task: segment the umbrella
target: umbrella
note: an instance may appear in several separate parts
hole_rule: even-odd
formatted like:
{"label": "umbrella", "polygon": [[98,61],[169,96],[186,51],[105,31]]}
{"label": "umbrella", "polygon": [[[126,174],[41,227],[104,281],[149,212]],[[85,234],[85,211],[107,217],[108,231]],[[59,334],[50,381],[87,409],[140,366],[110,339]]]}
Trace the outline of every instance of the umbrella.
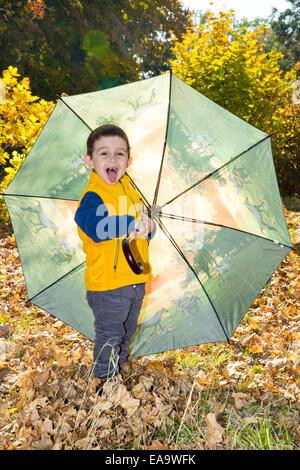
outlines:
{"label": "umbrella", "polygon": [[88,170],[82,161],[86,140],[91,130],[102,124],[114,122],[125,130],[132,146],[133,163],[128,169],[128,175],[140,193],[145,206],[156,220],[157,232],[149,247],[154,278],[148,283],[137,331],[130,345],[131,355],[137,356],[212,342],[228,341],[252,303],[278,266],[292,248],[285,220],[273,162],[270,136],[229,112],[195,90],[171,73],[105,90],[60,98],[41,133],[4,195],[14,230],[30,301],[93,340],[93,315],[85,300],[84,279],[85,262],[74,220],[74,215],[79,197],[88,180]]}

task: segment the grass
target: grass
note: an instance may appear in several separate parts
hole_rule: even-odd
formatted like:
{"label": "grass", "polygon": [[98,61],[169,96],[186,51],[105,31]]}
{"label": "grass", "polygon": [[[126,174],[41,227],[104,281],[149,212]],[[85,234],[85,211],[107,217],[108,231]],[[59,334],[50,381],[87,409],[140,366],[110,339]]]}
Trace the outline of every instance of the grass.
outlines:
{"label": "grass", "polygon": [[197,368],[208,374],[212,369],[218,368],[226,364],[230,359],[233,353],[225,347],[227,346],[222,344],[215,346],[210,345],[212,344],[206,344],[204,349],[204,354],[199,355],[199,352],[194,352],[188,348],[181,354],[176,354],[176,361],[177,365],[183,372],[193,368]]}
{"label": "grass", "polygon": [[[216,405],[224,405],[218,420],[224,430],[224,442],[227,449],[254,450],[290,450],[297,449],[292,429],[288,429],[286,421],[293,412],[293,408],[287,404],[283,406],[274,402],[269,403],[265,406],[259,401],[240,410],[235,409],[230,390],[211,386],[201,391],[194,389],[192,402],[187,403],[188,413],[182,410],[183,417],[181,421],[173,418],[171,425],[162,430],[158,428],[152,437],[168,444],[175,441],[179,448],[193,448],[193,445],[201,449],[201,443],[207,439],[207,428],[205,416],[210,413],[216,412]],[[209,374],[215,369],[221,368],[230,360],[233,353],[224,344],[218,345],[206,345],[202,347],[203,354],[196,353],[190,348],[175,356],[177,367],[184,373],[190,370],[196,374],[197,369]],[[257,375],[264,373],[264,368],[260,363],[249,369],[249,373]],[[243,355],[247,355],[247,351],[244,351]]]}
{"label": "grass", "polygon": [[285,424],[278,426],[270,417],[266,416],[256,424],[247,424],[243,426],[235,424],[234,427],[231,423],[228,427],[228,433],[232,438],[232,449],[255,450],[290,450],[294,449],[294,446],[292,434],[286,428]]}
{"label": "grass", "polygon": [[[268,409],[264,409],[259,404],[246,409],[249,416],[244,417],[239,414],[234,407],[229,406],[223,415],[219,416],[218,421],[221,423],[224,430],[224,441],[226,445],[225,449],[236,450],[292,450],[297,449],[293,435],[286,425],[284,414],[288,414],[290,410],[277,409],[275,413]],[[189,411],[188,423],[183,423],[176,419],[172,419],[172,424],[165,429],[157,429],[151,437],[167,444],[167,445],[175,441],[179,449],[193,448],[193,445],[201,449],[201,443],[204,443],[207,437],[207,427],[205,418],[207,414],[213,412],[215,403],[228,403],[228,393],[225,397],[224,391],[209,390],[204,392],[199,393],[192,408]]]}

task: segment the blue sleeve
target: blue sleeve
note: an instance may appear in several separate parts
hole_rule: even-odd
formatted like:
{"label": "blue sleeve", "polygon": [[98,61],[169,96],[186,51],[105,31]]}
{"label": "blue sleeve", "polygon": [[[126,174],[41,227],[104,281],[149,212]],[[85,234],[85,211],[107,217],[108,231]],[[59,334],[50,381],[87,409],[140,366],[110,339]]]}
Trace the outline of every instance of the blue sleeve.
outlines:
{"label": "blue sleeve", "polygon": [[121,216],[109,216],[108,210],[101,197],[97,194],[93,192],[87,192],[83,197],[74,217],[76,223],[85,234],[95,242],[99,242],[120,237],[127,234],[129,229],[130,224],[134,221],[134,217],[126,214]]}

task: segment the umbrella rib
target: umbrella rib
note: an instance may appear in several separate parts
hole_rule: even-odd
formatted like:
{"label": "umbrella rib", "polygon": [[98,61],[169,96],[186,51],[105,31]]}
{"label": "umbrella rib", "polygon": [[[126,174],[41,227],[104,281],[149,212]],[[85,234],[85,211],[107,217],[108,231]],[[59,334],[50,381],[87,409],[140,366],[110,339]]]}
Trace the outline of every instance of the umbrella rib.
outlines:
{"label": "umbrella rib", "polygon": [[59,197],[51,196],[34,195],[18,194],[7,193],[3,192],[5,193],[0,193],[0,196],[19,197],[37,198],[42,199],[52,199],[65,201],[69,201],[78,202],[78,199],[71,199]]}
{"label": "umbrella rib", "polygon": [[161,162],[158,178],[155,190],[154,198],[153,201],[153,205],[155,205],[157,201],[159,188],[160,184],[162,171],[164,160],[167,142],[167,139],[169,124],[171,101],[171,97],[172,77],[172,70],[170,70],[170,77],[169,96],[168,109],[167,116],[167,120],[165,136],[164,144]]}
{"label": "umbrella rib", "polygon": [[74,109],[65,102],[61,96],[57,95],[58,98],[73,112],[82,122],[91,132],[93,130],[81,117]]}
{"label": "umbrella rib", "polygon": [[208,174],[180,193],[164,204],[160,206],[161,209],[175,200],[199,184],[212,176],[220,171],[225,167],[258,145],[269,138],[274,134],[272,133],[260,140],[256,143],[250,146],[250,147],[234,157],[220,167],[213,171]]}
{"label": "umbrella rib", "polygon": [[39,292],[35,294],[35,295],[28,299],[28,302],[30,302],[35,298],[54,285],[72,273],[79,268],[85,265],[85,262],[82,262],[82,263],[76,266],[58,279],[52,283],[50,284]]}
{"label": "umbrella rib", "polygon": [[131,183],[134,187],[140,194],[142,198],[149,210],[150,210],[151,207],[149,203],[146,198],[138,187],[135,183],[134,181],[126,171],[125,173],[129,178]]}
{"label": "umbrella rib", "polygon": [[156,216],[155,219],[159,224],[160,227],[167,237],[171,243],[181,256],[188,266],[191,269],[202,288],[209,302],[213,309],[222,329],[226,337],[228,343],[230,342],[229,338],[224,327],[218,314],[205,288],[203,285],[194,269],[176,242],[163,224]]}
{"label": "umbrella rib", "polygon": [[[160,216],[165,217],[170,219],[179,220],[185,221],[193,223],[197,223],[205,225],[210,225],[223,228],[226,228],[230,230],[234,230],[245,234],[257,237],[270,242],[274,243],[274,240],[269,238],[264,237],[260,235],[250,232],[245,231],[237,228],[227,226],[220,224],[215,223],[187,217],[174,215],[172,214],[161,213]],[[295,248],[294,247],[281,242],[279,243],[284,246],[293,250],[295,250]]]}

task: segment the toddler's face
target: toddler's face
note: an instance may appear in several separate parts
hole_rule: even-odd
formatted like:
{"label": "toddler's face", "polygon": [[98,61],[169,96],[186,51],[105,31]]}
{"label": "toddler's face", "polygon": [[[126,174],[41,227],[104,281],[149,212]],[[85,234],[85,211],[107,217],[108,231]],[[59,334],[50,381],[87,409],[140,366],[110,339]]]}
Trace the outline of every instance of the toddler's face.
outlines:
{"label": "toddler's face", "polygon": [[118,136],[104,136],[95,141],[92,156],[86,155],[84,156],[84,160],[88,167],[94,170],[104,182],[110,185],[116,184],[123,175],[131,162],[131,158],[128,158],[128,153],[127,144],[125,140]]}

